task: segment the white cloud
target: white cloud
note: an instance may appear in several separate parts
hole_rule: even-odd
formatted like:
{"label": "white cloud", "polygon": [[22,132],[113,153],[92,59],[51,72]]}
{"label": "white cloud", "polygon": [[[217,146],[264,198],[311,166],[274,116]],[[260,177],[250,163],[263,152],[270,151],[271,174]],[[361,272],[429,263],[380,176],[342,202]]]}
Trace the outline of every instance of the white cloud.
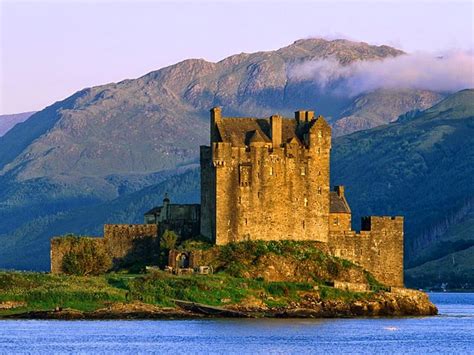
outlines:
{"label": "white cloud", "polygon": [[436,91],[450,92],[468,88],[474,88],[474,53],[464,51],[451,51],[440,56],[424,53],[409,54],[377,61],[358,61],[345,66],[341,65],[336,59],[332,58],[302,63],[289,68],[288,76],[291,80],[300,81],[310,80],[315,82],[321,89],[332,90],[336,92],[351,96],[381,88],[407,88],[426,89]]}

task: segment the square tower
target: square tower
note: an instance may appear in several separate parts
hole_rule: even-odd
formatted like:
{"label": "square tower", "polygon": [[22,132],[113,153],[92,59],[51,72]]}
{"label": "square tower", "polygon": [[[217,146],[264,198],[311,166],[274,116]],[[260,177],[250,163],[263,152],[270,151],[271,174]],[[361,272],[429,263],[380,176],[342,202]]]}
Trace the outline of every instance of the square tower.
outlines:
{"label": "square tower", "polygon": [[331,143],[331,129],[322,116],[315,118],[313,111],[296,111],[293,120],[276,115],[266,118],[246,118],[222,117],[220,108],[212,108],[211,113],[210,146],[201,146],[201,234],[209,238],[219,245],[246,240],[309,240],[327,242],[329,230],[330,196],[329,175],[329,166]]}

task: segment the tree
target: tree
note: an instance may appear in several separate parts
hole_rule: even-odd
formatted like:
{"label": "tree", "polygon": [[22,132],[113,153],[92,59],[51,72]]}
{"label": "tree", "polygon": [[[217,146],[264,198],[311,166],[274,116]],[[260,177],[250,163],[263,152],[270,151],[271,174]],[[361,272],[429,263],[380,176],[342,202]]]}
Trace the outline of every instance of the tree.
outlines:
{"label": "tree", "polygon": [[178,239],[178,235],[173,231],[169,230],[166,230],[163,234],[160,240],[160,249],[163,250],[168,250],[168,251],[175,248]]}

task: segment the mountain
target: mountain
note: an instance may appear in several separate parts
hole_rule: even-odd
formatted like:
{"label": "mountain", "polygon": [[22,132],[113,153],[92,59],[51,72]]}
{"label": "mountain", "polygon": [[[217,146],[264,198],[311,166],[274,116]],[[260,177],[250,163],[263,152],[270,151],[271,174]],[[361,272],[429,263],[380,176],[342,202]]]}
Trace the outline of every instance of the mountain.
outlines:
{"label": "mountain", "polygon": [[[214,64],[201,59],[190,59],[145,75],[140,78],[85,89],[32,115],[27,121],[14,127],[0,139],[0,238],[2,245],[0,252],[0,267],[44,269],[47,265],[48,240],[51,234],[71,233],[99,233],[101,224],[119,220],[103,211],[114,208],[108,203],[115,203],[125,211],[129,210],[121,201],[130,201],[130,205],[135,205],[134,195],[161,184],[177,184],[183,175],[194,169],[198,161],[199,145],[208,143],[208,109],[216,105],[224,106],[224,115],[265,116],[278,112],[289,116],[298,108],[313,109],[326,116],[335,127],[340,118],[351,122],[342,131],[349,132],[358,128],[358,119],[364,122],[359,126],[365,128],[388,122],[408,111],[404,120],[411,120],[417,111],[441,99],[441,94],[411,89],[379,90],[352,97],[322,89],[314,80],[298,78],[289,74],[292,68],[300,64],[330,58],[345,66],[357,61],[376,61],[403,55],[402,51],[386,46],[375,46],[343,40],[306,39],[274,51],[236,54]],[[117,214],[124,223],[140,222],[142,213],[162,200],[157,194],[155,199],[142,204],[129,214],[117,210]],[[196,192],[188,191],[179,196],[196,197]]]}
{"label": "mountain", "polygon": [[429,108],[444,98],[443,94],[426,90],[408,89],[379,89],[372,92],[362,94],[356,97],[354,101],[345,109],[341,113],[339,118],[332,123],[334,136],[339,136],[389,123],[397,120],[399,116],[408,112],[418,112]]}
{"label": "mountain", "polygon": [[[432,107],[411,117],[405,117],[393,123],[335,139],[332,162],[332,175],[334,184],[344,184],[348,187],[347,196],[354,214],[353,220],[357,222],[360,216],[372,214],[404,215],[406,236],[405,251],[405,263],[408,269],[411,285],[418,285],[415,276],[428,269],[433,272],[423,282],[428,283],[439,279],[437,270],[432,265],[445,265],[449,255],[472,253],[474,242],[473,216],[474,196],[474,110],[474,89],[456,92]],[[450,279],[463,280],[462,275],[473,269],[473,265],[467,263],[455,269],[451,268],[444,272],[452,274]],[[466,257],[459,260],[473,260]],[[427,263],[432,267],[421,266]]]}
{"label": "mountain", "polygon": [[15,114],[4,115],[0,115],[0,137],[2,136],[17,124],[25,121],[26,120],[36,112],[34,111],[30,112],[27,112]]}

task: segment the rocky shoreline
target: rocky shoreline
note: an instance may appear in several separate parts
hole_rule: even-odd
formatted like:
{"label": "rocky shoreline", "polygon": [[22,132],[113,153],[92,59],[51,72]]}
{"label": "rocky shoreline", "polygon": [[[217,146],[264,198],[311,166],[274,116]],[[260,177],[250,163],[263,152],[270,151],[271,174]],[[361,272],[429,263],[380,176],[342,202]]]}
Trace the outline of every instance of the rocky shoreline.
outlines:
{"label": "rocky shoreline", "polygon": [[437,309],[429,300],[428,296],[423,292],[405,289],[400,289],[390,292],[383,292],[375,293],[368,299],[347,302],[339,300],[322,300],[315,294],[302,295],[300,301],[291,303],[284,307],[268,307],[258,304],[254,304],[247,302],[221,307],[216,307],[184,301],[176,301],[176,307],[161,307],[140,302],[124,303],[112,303],[104,308],[88,312],[71,309],[59,309],[44,311],[35,311],[6,315],[1,318],[6,319],[44,319],[77,320],[150,319],[176,319],[229,317],[240,318],[336,318],[424,316],[437,315]]}

